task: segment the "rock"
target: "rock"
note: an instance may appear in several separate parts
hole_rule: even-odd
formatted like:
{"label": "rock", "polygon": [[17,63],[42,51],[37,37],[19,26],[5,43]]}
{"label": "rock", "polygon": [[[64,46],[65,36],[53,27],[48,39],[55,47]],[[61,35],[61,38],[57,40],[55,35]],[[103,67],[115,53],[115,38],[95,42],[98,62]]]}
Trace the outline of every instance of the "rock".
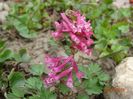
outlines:
{"label": "rock", "polygon": [[106,89],[104,95],[105,95],[105,99],[133,99],[133,57],[129,57],[125,59],[121,62],[122,63],[115,68],[116,72],[115,76],[113,77],[112,84],[113,87]]}
{"label": "rock", "polygon": [[130,6],[129,0],[114,0],[116,1],[112,3],[117,7],[120,8],[122,7],[125,8],[131,7]]}
{"label": "rock", "polygon": [[3,23],[5,22],[6,18],[7,14],[8,16],[9,7],[6,3],[0,2],[0,22]]}
{"label": "rock", "polygon": [[0,11],[4,10],[9,11],[9,7],[6,3],[2,2],[0,2]]}
{"label": "rock", "polygon": [[6,11],[0,11],[0,22],[4,23],[6,19],[6,17],[8,14],[8,12]]}

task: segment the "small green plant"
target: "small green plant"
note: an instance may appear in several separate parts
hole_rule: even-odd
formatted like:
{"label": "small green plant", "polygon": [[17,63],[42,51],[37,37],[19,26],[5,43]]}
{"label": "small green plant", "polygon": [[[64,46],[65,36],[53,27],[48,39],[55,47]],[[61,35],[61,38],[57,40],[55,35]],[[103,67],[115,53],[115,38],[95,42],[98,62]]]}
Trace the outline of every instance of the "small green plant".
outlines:
{"label": "small green plant", "polygon": [[99,94],[103,92],[103,89],[105,85],[106,85],[108,80],[109,80],[109,76],[105,73],[102,71],[101,67],[97,64],[91,64],[87,67],[80,66],[81,70],[84,71],[86,76],[82,84],[81,85],[81,89],[82,87],[85,91],[86,95]]}
{"label": "small green plant", "polygon": [[9,14],[7,18],[7,25],[6,27],[10,29],[11,29],[15,28],[20,35],[25,38],[32,38],[36,37],[38,33],[37,33],[41,28],[42,30],[43,25],[42,27],[42,21],[44,17],[43,11],[44,9],[44,4],[40,1],[42,0],[27,0],[29,1],[25,1],[20,3],[15,3],[11,4],[11,9]]}
{"label": "small green plant", "polygon": [[29,67],[29,71],[30,75],[33,75],[31,76],[25,77],[26,74],[22,72],[13,71],[10,75],[9,80],[8,78],[9,82],[9,85],[10,91],[6,92],[5,95],[6,99],[17,99],[21,98],[26,99],[24,98],[33,99],[56,99],[56,95],[52,92],[51,92],[47,89],[44,88],[43,82],[41,78],[41,76],[44,72],[44,66],[40,64],[41,65],[32,65],[30,69]]}
{"label": "small green plant", "polygon": [[[40,64],[36,65],[36,64],[31,66],[28,71],[27,73],[23,68],[18,65],[23,62],[24,63],[29,63],[31,58],[30,57],[27,53],[25,49],[22,49],[17,53],[12,52],[9,48],[8,50],[4,41],[0,41],[0,93],[7,99],[17,99],[21,98],[36,99],[48,99],[48,98],[52,99],[56,99],[56,95],[49,91],[44,88],[43,82],[41,78],[41,76],[44,72],[44,66]],[[30,75],[31,76],[26,76],[26,75]]]}
{"label": "small green plant", "polygon": [[[51,24],[53,19],[53,14],[57,14],[57,13],[65,10],[72,7],[75,1],[76,0],[70,1],[69,2],[65,0],[58,1],[54,0],[43,1],[41,0],[25,0],[22,2],[15,3],[17,2],[15,2],[10,5],[11,7],[10,12],[7,18],[7,22],[3,27],[7,29],[15,29],[19,34],[21,36],[25,38],[35,38],[40,30],[44,30],[45,31],[51,28]],[[76,2],[78,2],[77,0]]]}
{"label": "small green plant", "polygon": [[0,64],[6,62],[4,61],[8,60],[12,58],[12,54],[14,54],[10,51],[12,50],[6,49],[5,42],[0,40]]}

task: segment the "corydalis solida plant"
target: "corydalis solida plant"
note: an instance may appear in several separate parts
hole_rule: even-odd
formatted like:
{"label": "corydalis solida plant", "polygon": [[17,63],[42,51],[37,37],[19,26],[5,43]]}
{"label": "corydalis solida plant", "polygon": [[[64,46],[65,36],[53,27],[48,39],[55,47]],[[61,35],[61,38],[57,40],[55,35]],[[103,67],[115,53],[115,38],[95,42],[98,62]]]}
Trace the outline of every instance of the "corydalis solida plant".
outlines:
{"label": "corydalis solida plant", "polygon": [[46,55],[45,60],[46,65],[47,65],[50,70],[50,73],[48,73],[48,78],[47,76],[44,80],[44,83],[46,86],[47,87],[53,86],[54,85],[60,80],[66,77],[68,79],[65,82],[66,86],[73,90],[75,93],[76,91],[76,89],[73,84],[73,74],[75,71],[76,75],[76,76],[80,82],[81,78],[83,78],[84,74],[78,70],[77,64],[76,63],[73,58],[73,56],[70,56],[66,58],[64,57],[52,57],[48,55]]}
{"label": "corydalis solida plant", "polygon": [[85,16],[81,15],[80,12],[76,11],[70,11],[72,12],[68,15],[64,14],[66,13],[61,13],[61,18],[63,18],[59,21],[61,22],[55,22],[56,31],[52,33],[52,35],[54,38],[60,40],[58,39],[63,39],[65,35],[66,32],[69,36],[71,43],[71,47],[79,50],[87,54],[88,55],[90,55],[92,51],[93,50],[89,47],[93,44],[93,40],[90,38],[92,35],[93,34],[91,25],[90,21],[86,21],[85,18]]}

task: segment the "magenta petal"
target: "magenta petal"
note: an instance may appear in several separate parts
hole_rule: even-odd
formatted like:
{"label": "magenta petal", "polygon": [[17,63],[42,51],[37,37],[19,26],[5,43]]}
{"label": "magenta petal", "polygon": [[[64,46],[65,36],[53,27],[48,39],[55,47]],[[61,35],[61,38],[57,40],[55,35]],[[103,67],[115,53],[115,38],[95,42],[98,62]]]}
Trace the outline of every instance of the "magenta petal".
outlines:
{"label": "magenta petal", "polygon": [[48,76],[51,77],[55,76],[55,73],[48,73]]}
{"label": "magenta petal", "polygon": [[71,23],[69,20],[65,14],[66,13],[61,13],[61,15],[62,19],[68,24],[69,28]]}
{"label": "magenta petal", "polygon": [[55,26],[57,30],[61,30],[61,26],[62,27],[60,23],[59,25],[59,22],[55,22]]}
{"label": "magenta petal", "polygon": [[81,43],[80,42],[80,39],[75,35],[72,33],[70,33],[70,36],[72,40],[73,41],[77,44]]}
{"label": "magenta petal", "polygon": [[62,19],[66,22],[68,26],[71,31],[71,32],[75,33],[77,30],[75,26],[71,21],[72,20],[68,19],[66,15],[64,14],[66,13],[61,13],[61,15]]}
{"label": "magenta petal", "polygon": [[91,39],[90,39],[88,40],[87,41],[87,45],[89,46],[93,44],[95,42]]}
{"label": "magenta petal", "polygon": [[64,25],[63,32],[70,32],[71,30],[67,24],[66,22],[62,21],[63,27]]}
{"label": "magenta petal", "polygon": [[76,73],[76,75],[79,81],[80,81],[81,77],[82,79],[84,75],[82,72],[79,72],[77,65],[75,61],[73,61],[72,64],[73,68]]}
{"label": "magenta petal", "polygon": [[81,42],[80,43],[79,45],[82,47],[80,48],[84,50],[87,49],[87,45],[85,43]]}
{"label": "magenta petal", "polygon": [[49,87],[53,85],[56,81],[55,77],[53,76],[54,77],[49,77],[44,79],[44,84],[47,86],[45,87]]}
{"label": "magenta petal", "polygon": [[57,72],[56,73],[61,71],[65,66],[73,57],[74,56],[71,56],[69,57],[59,66],[52,69],[53,72]]}
{"label": "magenta petal", "polygon": [[61,33],[57,32],[53,32],[52,35],[54,38],[59,38],[63,35]]}
{"label": "magenta petal", "polygon": [[79,81],[81,82],[81,78],[85,77],[84,76],[84,73],[80,72],[76,73],[76,75]]}
{"label": "magenta petal", "polygon": [[60,60],[59,58],[53,58],[48,55],[45,55],[45,64],[48,65],[49,70],[50,69],[57,66]]}
{"label": "magenta petal", "polygon": [[57,78],[58,80],[65,76],[67,76],[71,71],[72,73],[73,67],[68,68],[70,69],[65,70],[58,75],[57,75],[56,79]]}
{"label": "magenta petal", "polygon": [[85,53],[90,56],[92,53],[92,49],[88,49],[84,50]]}
{"label": "magenta petal", "polygon": [[76,63],[73,59],[72,64],[73,68],[76,73],[78,73],[78,68]]}

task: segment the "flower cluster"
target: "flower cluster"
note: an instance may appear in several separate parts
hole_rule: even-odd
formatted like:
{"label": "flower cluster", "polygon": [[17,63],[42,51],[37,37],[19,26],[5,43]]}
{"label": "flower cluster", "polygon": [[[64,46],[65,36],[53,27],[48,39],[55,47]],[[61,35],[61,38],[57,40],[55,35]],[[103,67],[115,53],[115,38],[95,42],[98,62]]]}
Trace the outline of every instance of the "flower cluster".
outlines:
{"label": "flower cluster", "polygon": [[66,86],[70,88],[71,89],[76,92],[76,90],[73,84],[73,75],[72,75],[74,71],[76,74],[77,79],[78,77],[79,82],[84,75],[83,73],[79,71],[76,63],[73,58],[73,56],[70,56],[66,58],[64,57],[51,57],[48,55],[46,55],[45,60],[45,62],[49,69],[51,70],[47,77],[44,79],[44,83],[46,86],[47,87],[53,86],[57,82],[65,77],[67,78],[67,81],[65,81]]}
{"label": "flower cluster", "polygon": [[64,13],[61,13],[61,16],[62,20],[61,20],[59,24],[59,22],[55,22],[56,31],[52,33],[52,36],[57,39],[60,39],[64,37],[63,33],[64,35],[64,33],[68,33],[69,36],[72,42],[72,47],[77,49],[87,54],[88,55],[90,55],[92,51],[91,50],[90,46],[93,44],[93,40],[90,38],[92,34],[93,34],[91,25],[90,21],[87,21],[86,23],[85,17],[78,12],[78,11],[76,12],[72,11],[71,16],[74,18],[72,18],[68,16]]}

